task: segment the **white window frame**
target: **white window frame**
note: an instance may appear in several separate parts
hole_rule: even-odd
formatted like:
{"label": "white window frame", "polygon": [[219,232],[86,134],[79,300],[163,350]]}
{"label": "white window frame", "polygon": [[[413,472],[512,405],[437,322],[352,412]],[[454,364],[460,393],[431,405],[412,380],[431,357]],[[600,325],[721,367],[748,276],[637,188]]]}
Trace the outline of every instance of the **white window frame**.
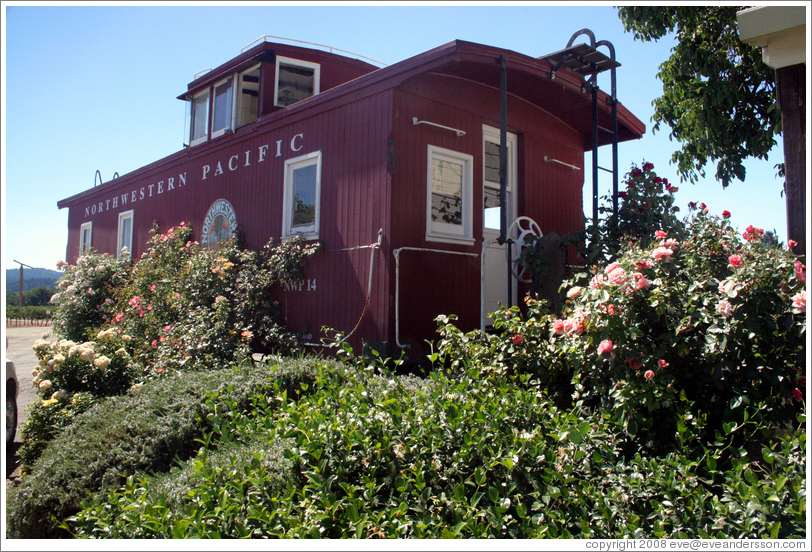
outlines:
{"label": "white window frame", "polygon": [[261,72],[262,74],[261,64],[257,64],[236,74],[236,87],[233,94],[234,96],[233,119],[233,128],[238,128],[254,122],[259,116],[259,109],[257,109],[257,116],[247,122],[243,122],[240,117],[243,106],[242,82],[244,76],[259,69],[259,77],[260,81],[257,86],[261,88]]}
{"label": "white window frame", "polygon": [[[319,150],[294,158],[285,161],[283,205],[283,221],[282,238],[292,238],[300,235],[306,239],[318,239],[319,233],[321,186],[322,174],[322,152]],[[314,223],[305,227],[292,228],[293,192],[293,178],[295,171],[312,165],[316,165],[315,216]]]}
{"label": "white window frame", "polygon": [[[199,144],[204,143],[209,140],[210,124],[210,120],[211,104],[212,102],[210,89],[207,89],[194,95],[191,100],[191,112],[189,134],[190,146],[195,146]],[[205,131],[200,137],[194,138],[195,121],[196,119],[195,100],[204,95],[206,96]]]}
{"label": "white window frame", "polygon": [[[119,213],[118,221],[117,240],[117,258],[121,258],[122,249],[127,246],[128,253],[131,259],[133,254],[132,246],[132,242],[134,231],[134,210],[131,210]],[[130,220],[130,229],[129,238],[126,244],[122,233],[123,225],[126,220]]]}
{"label": "white window frame", "polygon": [[[84,223],[80,226],[79,247],[79,254],[82,255],[91,249],[92,245],[92,221]],[[87,240],[85,240],[85,231],[87,231]]]}
{"label": "white window frame", "polygon": [[[231,75],[213,85],[211,92],[210,102],[211,106],[211,137],[212,139],[220,136],[233,129],[234,125],[235,89],[235,75]],[[217,88],[230,81],[231,94],[227,101],[227,105],[225,109],[227,109],[225,127],[215,130],[214,127],[215,116],[219,105],[216,92]]]}
{"label": "white window frame", "polygon": [[280,65],[283,64],[296,66],[305,68],[314,69],[313,96],[320,94],[320,64],[316,63],[303,61],[292,58],[288,58],[283,56],[277,56],[276,61],[274,91],[274,106],[279,106],[278,102],[279,88]]}
{"label": "white window frame", "polygon": [[[432,242],[453,243],[471,245],[475,243],[473,236],[473,167],[474,159],[472,155],[431,145],[428,145],[427,151],[426,212],[426,240]],[[432,171],[434,159],[438,159],[463,165],[462,184],[462,224],[458,225],[432,220]]]}
{"label": "white window frame", "polygon": [[[508,172],[506,182],[506,191],[508,195],[507,210],[507,224],[510,225],[515,217],[516,207],[516,196],[515,192],[517,181],[518,154],[517,143],[518,140],[516,134],[507,131],[508,158]],[[484,188],[499,191],[501,186],[499,180],[495,181],[487,180],[486,161],[486,142],[490,142],[500,146],[501,142],[501,132],[499,128],[494,127],[487,125],[483,125],[483,142],[482,146],[483,158],[482,172],[483,182],[483,203],[484,201]],[[484,203],[483,206],[483,229],[485,229],[485,222]]]}

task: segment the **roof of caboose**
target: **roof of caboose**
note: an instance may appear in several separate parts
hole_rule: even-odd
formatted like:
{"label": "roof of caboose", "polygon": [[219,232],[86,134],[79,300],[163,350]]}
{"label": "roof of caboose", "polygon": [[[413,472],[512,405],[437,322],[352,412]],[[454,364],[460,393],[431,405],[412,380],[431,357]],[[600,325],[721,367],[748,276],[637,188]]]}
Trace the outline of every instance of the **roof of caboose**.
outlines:
{"label": "roof of caboose", "polygon": [[[378,69],[362,61],[326,52],[318,52],[334,60],[341,59],[370,72],[259,118],[256,124],[263,126],[282,118],[306,117],[334,108],[338,104],[355,102],[363,97],[396,87],[410,79],[431,73],[469,80],[499,90],[501,74],[501,55],[506,56],[507,80],[507,92],[547,111],[581,134],[585,151],[592,150],[592,94],[582,89],[584,77],[564,68],[551,75],[553,67],[550,62],[508,50],[460,40],[459,39],[386,67]],[[185,99],[192,93],[212,83],[223,75],[238,68],[246,67],[271,52],[282,52],[294,55],[294,50],[316,51],[288,45],[263,42],[190,83],[186,92],[178,98]],[[112,187],[122,186],[145,171],[187,154],[182,150],[106,183],[59,201],[58,208],[64,208]],[[618,102],[618,142],[642,138],[645,131],[645,124]],[[611,97],[606,92],[598,91],[599,125],[611,129]],[[611,135],[602,131],[599,136],[599,145],[611,144]]]}
{"label": "roof of caboose", "polygon": [[[561,69],[551,76],[553,67],[550,62],[508,50],[460,40],[455,40],[444,45],[365,75],[286,108],[290,114],[305,109],[315,109],[317,104],[333,102],[339,96],[356,99],[360,96],[395,87],[411,78],[430,73],[445,75],[473,81],[500,90],[501,56],[507,57],[507,92],[544,109],[583,135],[585,152],[592,150],[592,92],[582,90],[585,78],[567,69]],[[641,138],[645,132],[645,124],[618,102],[618,142]],[[600,89],[598,95],[599,126],[611,129],[611,96]],[[599,146],[611,144],[611,135],[602,131],[599,135]]]}

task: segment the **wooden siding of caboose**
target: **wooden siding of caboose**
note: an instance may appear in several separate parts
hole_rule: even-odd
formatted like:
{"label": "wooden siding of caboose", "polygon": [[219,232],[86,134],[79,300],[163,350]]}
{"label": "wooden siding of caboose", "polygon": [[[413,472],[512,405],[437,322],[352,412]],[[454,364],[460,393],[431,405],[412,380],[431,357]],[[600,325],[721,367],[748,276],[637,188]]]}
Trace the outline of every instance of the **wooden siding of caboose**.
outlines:
{"label": "wooden siding of caboose", "polygon": [[[207,210],[218,198],[231,202],[247,247],[258,251],[271,237],[279,244],[283,228],[283,202],[285,161],[309,153],[321,151],[321,189],[319,238],[323,250],[308,260],[303,286],[281,286],[283,314],[290,330],[310,332],[310,341],[319,343],[324,326],[348,334],[359,325],[350,343],[360,351],[361,338],[384,342],[388,329],[389,282],[386,268],[389,225],[389,177],[386,170],[388,136],[391,122],[391,91],[384,91],[352,101],[328,103],[313,109],[299,109],[277,115],[199,147],[191,148],[81,195],[82,201],[72,200],[69,217],[69,256],[73,261],[78,253],[78,228],[84,221],[93,220],[93,247],[101,252],[115,253],[119,212],[133,209],[133,257],[137,259],[146,251],[150,228],[156,223],[161,233],[184,220],[194,229],[195,239],[200,239]],[[84,219],[85,208],[111,197],[136,191],[136,202]],[[158,195],[156,183],[174,175],[176,182],[178,173],[186,174],[186,184]],[[372,249],[367,247],[378,242],[378,231],[382,229],[382,248],[375,253],[370,300],[366,305]]]}
{"label": "wooden siding of caboose", "polygon": [[[391,122],[391,90],[384,91],[338,105],[326,104],[313,116],[313,110],[300,112],[306,133],[313,136],[313,148],[322,150],[321,210],[319,236],[323,249],[309,259],[305,271],[306,281],[301,288],[284,290],[286,324],[293,331],[307,330],[310,343],[319,343],[325,335],[324,327],[341,332],[346,336],[354,331],[348,343],[360,353],[363,340],[384,341],[389,331],[388,311],[390,290],[387,268],[390,224],[390,180],[387,170],[387,143]],[[371,246],[378,243],[381,230],[381,247],[373,252]],[[374,255],[371,286],[370,285],[370,263]]]}
{"label": "wooden siding of caboose", "polygon": [[[435,317],[440,314],[454,314],[459,317],[458,325],[466,331],[480,326],[481,255],[483,216],[482,208],[483,196],[483,124],[499,128],[500,115],[499,90],[470,81],[441,75],[428,75],[410,80],[399,88],[395,97],[393,136],[397,143],[397,165],[393,178],[392,248],[417,247],[474,254],[478,257],[406,250],[402,254],[400,265],[399,341],[421,348],[425,339],[437,339]],[[584,173],[544,161],[544,156],[583,167],[584,152],[582,136],[549,112],[509,92],[507,107],[507,131],[517,134],[518,150],[516,216],[529,216],[538,223],[543,233],[554,231],[560,235],[583,228],[582,186]],[[429,144],[473,155],[473,246],[426,241],[427,148]],[[455,132],[426,125],[413,125],[412,117],[465,131],[466,135],[458,137]],[[519,300],[529,286],[518,287]]]}

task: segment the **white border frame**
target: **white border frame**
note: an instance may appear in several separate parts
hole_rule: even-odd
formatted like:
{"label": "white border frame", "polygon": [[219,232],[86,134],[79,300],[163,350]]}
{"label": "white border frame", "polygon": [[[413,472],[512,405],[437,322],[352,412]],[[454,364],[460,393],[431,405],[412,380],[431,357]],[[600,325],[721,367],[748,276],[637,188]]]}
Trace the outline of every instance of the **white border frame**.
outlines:
{"label": "white border frame", "polygon": [[[190,101],[191,103],[191,111],[189,133],[189,146],[195,146],[208,141],[211,126],[210,122],[212,102],[211,93],[211,89],[209,88],[194,95]],[[195,107],[195,99],[203,95],[207,95],[206,110],[206,130],[202,136],[198,138],[193,138],[193,134],[195,123],[196,112]]]}
{"label": "white border frame", "polygon": [[[279,69],[281,63],[306,68],[314,69],[314,77],[313,96],[320,94],[320,64],[316,63],[299,60],[282,56],[277,56],[276,59],[274,83],[274,101],[273,105],[277,107],[289,107],[287,106],[279,106],[278,102],[279,84]],[[294,102],[292,105],[299,102]]]}
{"label": "white border frame", "polygon": [[[473,165],[474,159],[472,155],[428,144],[427,149],[426,198],[426,241],[472,245],[476,242],[473,236]],[[438,158],[463,165],[462,200],[462,225],[451,225],[446,223],[432,221],[432,161]]]}
{"label": "white border frame", "polygon": [[[507,191],[509,195],[507,207],[507,225],[509,226],[516,217],[517,194],[518,180],[518,155],[517,146],[518,138],[515,133],[507,132],[508,156],[508,168],[510,169],[507,176]],[[496,186],[488,186],[492,181],[486,180],[485,155],[485,140],[500,145],[501,139],[501,132],[498,128],[483,124],[482,131],[482,172],[483,194],[483,203],[484,201],[484,188],[486,187],[499,189],[499,182],[495,182]],[[484,202],[483,204],[483,233],[485,230]],[[489,229],[489,230],[498,232],[500,229]]]}
{"label": "white border frame", "polygon": [[[220,136],[233,129],[234,125],[235,88],[235,75],[233,74],[214,84],[211,88],[210,102],[211,108],[211,138],[213,139]],[[213,126],[215,114],[217,108],[216,93],[217,87],[222,85],[230,80],[231,82],[231,92],[230,105],[228,108],[230,112],[226,122],[226,126],[223,128],[215,131]]]}
{"label": "white border frame", "polygon": [[239,113],[242,108],[242,77],[247,74],[259,69],[259,91],[261,91],[262,85],[262,64],[259,63],[242,71],[238,72],[234,75],[235,82],[233,92],[232,123],[232,128],[235,130],[252,123],[259,117],[259,108],[257,114],[258,117],[247,123],[239,124]]}
{"label": "white border frame", "polygon": [[[88,250],[92,248],[92,221],[84,223],[80,226],[79,245],[79,255],[85,254]],[[89,229],[88,238],[85,243],[84,237],[85,229]]]}
{"label": "white border frame", "polygon": [[[117,241],[117,253],[116,257],[120,259],[122,250],[126,245],[130,258],[132,258],[132,243],[134,231],[134,210],[129,210],[120,213],[118,218]],[[122,230],[122,221],[126,220],[129,219],[131,228],[130,230],[129,243],[123,243]]]}
{"label": "white border frame", "polygon": [[[322,151],[318,150],[295,158],[285,160],[283,207],[283,218],[282,239],[293,238],[300,235],[306,239],[318,239],[319,234],[322,170]],[[314,224],[295,231],[291,228],[292,219],[293,183],[293,175],[296,170],[311,165],[316,165],[315,216]]]}

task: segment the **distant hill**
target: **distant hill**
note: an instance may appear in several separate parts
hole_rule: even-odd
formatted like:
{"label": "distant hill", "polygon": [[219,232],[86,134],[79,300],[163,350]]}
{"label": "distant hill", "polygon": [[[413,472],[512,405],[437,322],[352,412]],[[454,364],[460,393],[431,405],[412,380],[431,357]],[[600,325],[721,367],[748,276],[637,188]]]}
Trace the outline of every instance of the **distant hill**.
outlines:
{"label": "distant hill", "polygon": [[[34,269],[25,268],[23,272],[23,292],[40,287],[50,287],[54,288],[55,284],[64,273],[53,270],[41,268],[32,268]],[[19,268],[6,269],[6,294],[10,294],[19,293]]]}

